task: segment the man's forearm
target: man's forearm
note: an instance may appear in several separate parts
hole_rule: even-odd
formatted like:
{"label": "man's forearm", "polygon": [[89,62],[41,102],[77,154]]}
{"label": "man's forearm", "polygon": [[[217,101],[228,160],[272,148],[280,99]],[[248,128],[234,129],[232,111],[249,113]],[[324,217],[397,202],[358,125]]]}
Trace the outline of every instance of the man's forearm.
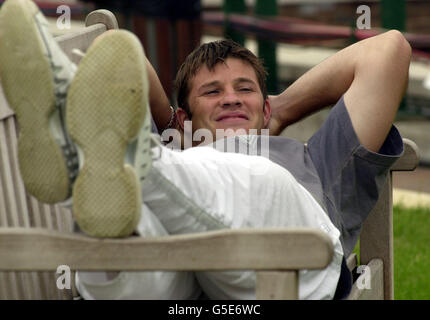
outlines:
{"label": "man's forearm", "polygon": [[170,120],[171,116],[170,102],[153,67],[150,63],[148,59],[146,59],[146,63],[149,85],[149,102],[151,109],[152,116],[157,126],[160,130],[166,127]]}
{"label": "man's forearm", "polygon": [[382,34],[359,42],[341,50],[328,58],[307,72],[283,92],[277,96],[271,97],[271,103],[273,112],[273,116],[276,124],[273,128],[272,134],[279,134],[285,127],[298,121],[308,115],[334,103],[347,91],[353,81],[356,68],[359,59],[363,60],[372,58],[366,52],[367,48],[381,40],[386,34]]}

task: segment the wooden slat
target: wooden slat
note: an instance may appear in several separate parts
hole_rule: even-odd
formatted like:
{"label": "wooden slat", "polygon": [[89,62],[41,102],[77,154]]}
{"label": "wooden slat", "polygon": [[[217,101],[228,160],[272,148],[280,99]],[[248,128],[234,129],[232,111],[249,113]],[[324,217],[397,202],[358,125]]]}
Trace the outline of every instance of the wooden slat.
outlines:
{"label": "wooden slat", "polygon": [[392,174],[390,173],[387,182],[381,191],[380,197],[376,205],[363,224],[363,229],[360,238],[360,264],[368,264],[373,258],[379,258],[383,261],[384,271],[384,299],[389,300],[394,299],[394,287],[393,244],[393,226],[392,203]]}
{"label": "wooden slat", "polygon": [[[7,150],[9,162],[8,166],[5,165],[4,168],[10,168],[10,172],[13,182],[6,187],[13,192],[14,197],[12,201],[16,204],[16,216],[10,221],[15,221],[15,225],[22,227],[30,227],[26,197],[26,194],[23,182],[21,178],[18,166],[17,151],[17,147],[18,131],[16,125],[15,117],[9,117],[2,121],[6,135]],[[15,298],[24,299],[38,299],[41,297],[38,285],[37,277],[35,273],[20,272],[15,274],[9,273],[7,276],[16,286],[18,290]]]}
{"label": "wooden slat", "polygon": [[404,140],[403,138],[404,146],[404,153],[400,159],[395,162],[391,169],[393,171],[412,171],[418,166],[420,157],[419,154],[419,150],[417,146],[414,142],[410,140],[405,138]]}
{"label": "wooden slat", "polygon": [[[0,154],[2,166],[0,169],[0,173],[1,177],[4,182],[3,185],[5,186],[4,191],[4,195],[6,207],[6,211],[7,219],[9,222],[9,226],[19,227],[18,210],[14,195],[14,183],[12,175],[11,163],[13,156],[11,150],[11,144],[16,144],[16,141],[11,140],[7,129],[5,124],[0,127],[0,144],[2,147],[2,153]],[[8,118],[3,122],[10,121],[11,118]]]}
{"label": "wooden slat", "polygon": [[0,228],[0,270],[56,270],[57,266],[63,264],[70,266],[71,270],[103,270],[107,271],[134,270],[175,270],[179,271],[192,270],[200,271],[209,270],[278,270],[323,269],[330,263],[333,253],[333,246],[329,237],[320,231],[312,229],[292,229],[226,230],[195,234],[164,237],[143,238],[139,237],[123,239],[97,239],[75,234],[67,234],[41,229],[11,228]]}
{"label": "wooden slat", "polygon": [[296,300],[299,298],[298,293],[298,271],[257,271],[256,296],[257,300]]}
{"label": "wooden slat", "polygon": [[[8,151],[8,147],[6,143],[6,139],[0,139],[0,156],[0,166],[0,227],[5,227],[9,225],[7,213],[6,204],[7,191],[8,186],[6,181],[3,172],[5,165],[3,165],[4,161],[8,161],[8,157],[4,156]],[[12,299],[16,292],[16,285],[11,286],[11,280],[8,272],[0,272],[0,299]],[[1,101],[2,97],[2,89],[0,85],[0,134],[6,131],[5,126],[5,122],[3,117],[7,118],[9,115],[3,112],[7,109],[3,108],[6,104],[5,102]]]}
{"label": "wooden slat", "polygon": [[77,49],[85,53],[95,38],[103,33],[107,30],[114,29],[118,29],[118,23],[114,15],[108,10],[100,9],[102,10],[96,10],[87,15],[85,23],[86,27],[76,32],[65,34],[55,38],[57,42],[65,53],[66,53],[71,61],[78,64],[81,58],[80,56],[73,54],[73,50]]}
{"label": "wooden slat", "polygon": [[6,277],[6,273],[4,272],[0,272],[0,300],[3,300],[8,298],[8,292],[6,286],[6,281],[7,281]]}
{"label": "wooden slat", "polygon": [[[43,217],[47,214],[46,210],[40,210],[45,206],[39,202],[31,195],[27,195],[27,199],[29,206],[29,214],[31,218],[31,227],[35,228],[39,228],[46,227],[46,225],[43,221],[47,220]],[[38,291],[37,293],[40,298],[44,300],[49,299],[53,299],[52,292],[49,283],[51,283],[53,278],[52,272],[34,272],[35,276],[35,280],[36,287]],[[57,296],[56,291],[54,296]]]}
{"label": "wooden slat", "polygon": [[[27,204],[28,202],[30,221],[31,227],[42,227],[41,218],[41,214],[39,208],[39,204],[37,200],[32,196],[27,194]],[[37,295],[38,299],[47,299],[48,297],[45,283],[47,278],[40,272],[34,272],[35,284],[36,289],[37,287]]]}
{"label": "wooden slat", "polygon": [[[363,286],[367,283],[360,278],[365,276],[363,273],[354,284],[350,293],[347,299],[350,300],[382,300],[384,297],[384,287],[383,264],[382,260],[378,259],[373,259],[368,263],[369,271],[370,275],[367,275],[370,282],[370,288],[368,289]],[[361,288],[359,288],[359,283],[361,284]]]}
{"label": "wooden slat", "polygon": [[43,203],[42,204],[44,214],[45,222],[46,223],[45,227],[50,230],[55,230],[54,225],[52,210],[51,206],[47,204]]}
{"label": "wooden slat", "polygon": [[18,152],[17,147],[18,135],[18,131],[15,119],[16,118],[12,117],[5,120],[6,129],[8,133],[10,144],[9,142],[10,149],[9,147],[10,164],[12,176],[14,181],[13,185],[15,197],[18,213],[18,220],[19,226],[26,227],[30,226],[29,220],[27,203],[26,198],[26,193],[20,171],[18,163]]}
{"label": "wooden slat", "polygon": [[40,210],[39,208],[40,206],[38,201],[32,196],[28,194],[27,195],[27,199],[29,206],[29,211],[31,227],[42,227],[42,223]]}
{"label": "wooden slat", "polygon": [[55,223],[54,228],[60,232],[64,232],[63,227],[63,218],[62,216],[59,208],[58,205],[52,205],[51,208],[53,214],[55,218]]}
{"label": "wooden slat", "polygon": [[92,12],[88,14],[85,21],[85,25],[88,27],[97,24],[103,24],[105,25],[107,30],[114,29],[118,29],[118,23],[116,18],[114,14],[111,12],[107,10],[103,9],[99,9],[99,10],[92,11]]}
{"label": "wooden slat", "polygon": [[72,212],[70,209],[62,208],[64,207],[60,208],[60,213],[62,214],[63,218],[63,228],[64,232],[69,233],[73,233],[74,221],[72,216]]}
{"label": "wooden slat", "polygon": [[[51,218],[50,206],[46,204],[41,203],[31,196],[32,211],[35,219],[35,227],[37,228],[52,229]],[[55,285],[55,279],[52,271],[48,272],[38,272],[37,274],[38,284],[41,291],[41,295],[44,300],[48,299],[52,299],[58,296],[57,289],[52,287]]]}
{"label": "wooden slat", "polygon": [[51,271],[52,272],[44,272],[47,289],[47,294],[48,298],[46,299],[56,300],[61,299],[61,293],[59,289],[57,288],[56,283],[56,273]]}
{"label": "wooden slat", "polygon": [[[0,226],[4,226],[8,225],[7,217],[6,212],[6,206],[4,192],[5,194],[5,185],[4,187],[1,178],[0,180]],[[1,157],[0,160],[0,168],[2,164],[1,163]],[[0,148],[0,153],[1,151],[1,146]]]}
{"label": "wooden slat", "polygon": [[[1,149],[0,156],[0,177],[2,181],[2,197],[1,197],[4,202],[1,209],[5,212],[0,213],[2,222],[7,224],[2,227],[19,227],[18,209],[14,195],[14,187],[15,183],[13,180],[11,164],[13,156],[11,144],[16,144],[16,140],[13,135],[11,138],[7,123],[14,120],[13,116],[1,120],[0,131],[0,145]],[[3,285],[6,289],[5,297],[9,299],[17,299],[25,294],[22,284],[22,280],[20,275],[13,272],[8,272],[3,274],[2,275]]]}
{"label": "wooden slat", "polygon": [[[394,299],[394,273],[393,230],[393,214],[392,177],[392,173],[390,172],[387,183],[383,188],[377,203],[367,219],[364,223],[360,238],[360,264],[368,264],[373,259],[380,258],[383,263],[384,291],[384,299],[390,300]],[[395,163],[391,169],[393,171],[411,171],[415,169],[419,162],[419,151],[417,145],[412,141],[408,139],[403,139],[404,145],[404,155]]]}
{"label": "wooden slat", "polygon": [[28,272],[28,277],[27,281],[30,283],[29,287],[31,290],[31,299],[39,300],[42,299],[42,293],[40,289],[39,280],[37,272]]}
{"label": "wooden slat", "polygon": [[101,34],[106,31],[106,26],[101,23],[84,28],[80,31],[75,33],[66,34],[55,38],[55,39],[62,49],[67,55],[72,62],[78,64],[81,58],[79,55],[73,54],[73,50],[77,49],[85,53],[92,42],[95,38]]}
{"label": "wooden slat", "polygon": [[2,88],[1,83],[0,82],[0,121],[14,115],[14,111],[10,108],[8,104]]}
{"label": "wooden slat", "polygon": [[[37,289],[36,294],[36,298],[45,300],[48,299],[57,299],[62,298],[62,294],[56,287],[55,276],[55,272],[49,271],[51,272],[33,272],[35,287]],[[45,228],[49,229],[49,224],[51,212],[51,207],[38,201],[32,196],[27,194],[27,200],[28,204],[31,227],[36,228]],[[54,213],[56,216],[59,210],[58,206],[55,206]],[[70,217],[65,216],[60,219],[70,219]]]}
{"label": "wooden slat", "polygon": [[[65,291],[71,291],[69,290],[59,290],[56,285],[56,271],[48,271],[46,272],[41,272],[40,278],[42,283],[43,281],[44,289],[43,294],[45,295],[45,299],[63,299],[67,297],[71,298],[71,294]],[[59,205],[54,205],[40,204],[39,202],[39,206],[43,207],[42,212],[44,217],[43,221],[46,224],[42,226],[46,229],[58,231],[63,233],[62,227],[63,219],[67,219],[67,217],[61,215]]]}
{"label": "wooden slat", "polygon": [[41,214],[42,226],[44,228],[51,230],[53,230],[52,220],[51,218],[50,207],[48,204],[42,203],[39,202],[39,206]]}
{"label": "wooden slat", "polygon": [[[56,275],[55,271],[46,271],[48,272],[43,272],[43,276],[47,298],[48,299],[61,299],[61,293],[58,289],[56,285]],[[58,228],[56,212],[56,206],[46,204],[42,204],[43,206],[43,211],[46,224],[44,228],[51,230],[59,231]]]}
{"label": "wooden slat", "polygon": [[19,296],[19,291],[17,283],[16,273],[14,272],[2,272],[3,279],[2,280],[2,286],[4,286],[6,293],[3,299],[15,300],[19,299],[20,295]]}
{"label": "wooden slat", "polygon": [[[6,200],[7,191],[8,185],[6,181],[5,176],[3,173],[4,167],[5,169],[4,161],[7,161],[8,157],[4,156],[0,156],[0,227],[8,226],[9,224],[7,213]],[[8,153],[8,147],[6,143],[6,139],[0,139],[0,155]],[[5,121],[0,121],[0,134],[5,131]]]}

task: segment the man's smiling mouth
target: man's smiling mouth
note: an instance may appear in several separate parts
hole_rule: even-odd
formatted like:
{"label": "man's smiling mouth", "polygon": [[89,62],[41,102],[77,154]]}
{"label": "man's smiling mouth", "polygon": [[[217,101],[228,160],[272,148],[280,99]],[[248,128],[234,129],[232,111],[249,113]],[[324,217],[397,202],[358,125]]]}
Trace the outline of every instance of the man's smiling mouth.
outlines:
{"label": "man's smiling mouth", "polygon": [[216,120],[218,122],[234,122],[248,120],[248,118],[245,114],[236,112],[231,112],[233,113],[228,113],[220,115]]}

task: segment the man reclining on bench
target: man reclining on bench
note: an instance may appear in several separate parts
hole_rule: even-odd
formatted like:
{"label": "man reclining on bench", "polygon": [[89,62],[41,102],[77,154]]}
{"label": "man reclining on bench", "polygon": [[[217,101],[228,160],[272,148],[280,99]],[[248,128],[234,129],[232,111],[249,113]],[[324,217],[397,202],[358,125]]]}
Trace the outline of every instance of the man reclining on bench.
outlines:
{"label": "man reclining on bench", "polygon": [[[156,136],[150,134],[151,120],[148,99],[156,100],[154,93],[148,91],[155,81],[138,39],[132,33],[122,30],[108,31],[96,39],[76,68],[61,51],[47,30],[47,23],[35,5],[28,0],[7,0],[0,11],[0,76],[7,100],[16,113],[20,128],[18,151],[20,170],[27,190],[40,200],[72,207],[74,218],[82,231],[94,237],[125,237],[135,232],[141,236],[179,234],[227,228],[313,227],[327,232],[335,248],[333,260],[325,270],[299,271],[299,299],[322,299],[343,298],[348,294],[351,280],[345,266],[345,259],[354,248],[363,222],[376,202],[390,167],[403,152],[402,139],[392,123],[407,85],[411,48],[400,32],[392,31],[361,41],[338,52],[309,71],[278,96],[268,98],[265,87],[265,72],[259,60],[248,50],[228,40],[203,44],[187,57],[177,76],[178,104],[177,121],[183,130],[187,120],[192,120],[192,133],[205,129],[215,137],[217,129],[234,129],[237,135],[219,140],[238,147],[235,152],[225,152],[219,143],[176,151],[161,145]],[[86,299],[189,299],[198,297],[202,290],[210,299],[255,299],[255,272],[144,272],[98,273],[78,272],[76,282],[81,295]],[[329,104],[335,104],[324,124],[305,145],[286,137],[255,135],[251,130],[270,128],[272,134],[278,133],[288,124]],[[162,101],[159,109],[156,102],[150,105],[154,114],[168,108]]]}

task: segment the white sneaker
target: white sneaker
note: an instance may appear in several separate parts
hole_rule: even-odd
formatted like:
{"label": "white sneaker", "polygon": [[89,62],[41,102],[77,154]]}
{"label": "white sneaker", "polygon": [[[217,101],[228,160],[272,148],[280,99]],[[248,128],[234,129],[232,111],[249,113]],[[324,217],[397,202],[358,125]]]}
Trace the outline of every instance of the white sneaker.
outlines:
{"label": "white sneaker", "polygon": [[[139,180],[143,180],[151,165],[150,134],[150,114],[148,106],[148,86],[143,49],[137,37],[125,30],[110,30],[101,35],[94,41],[81,61],[77,72],[70,86],[67,101],[67,127],[72,138],[83,155],[82,164],[73,188],[73,216],[82,231],[95,237],[121,237],[129,235],[135,230],[140,219],[141,209],[141,189]],[[132,166],[128,165],[127,161],[132,162]]]}
{"label": "white sneaker", "polygon": [[78,159],[76,150],[67,134],[65,126],[65,111],[67,90],[76,70],[76,66],[67,58],[49,32],[47,21],[34,3],[29,0],[8,0],[3,3],[0,12],[0,79],[8,102],[16,114],[20,130],[18,145],[18,155],[21,174],[27,191],[42,202],[51,203],[62,201],[70,197],[73,182],[78,172]]}

